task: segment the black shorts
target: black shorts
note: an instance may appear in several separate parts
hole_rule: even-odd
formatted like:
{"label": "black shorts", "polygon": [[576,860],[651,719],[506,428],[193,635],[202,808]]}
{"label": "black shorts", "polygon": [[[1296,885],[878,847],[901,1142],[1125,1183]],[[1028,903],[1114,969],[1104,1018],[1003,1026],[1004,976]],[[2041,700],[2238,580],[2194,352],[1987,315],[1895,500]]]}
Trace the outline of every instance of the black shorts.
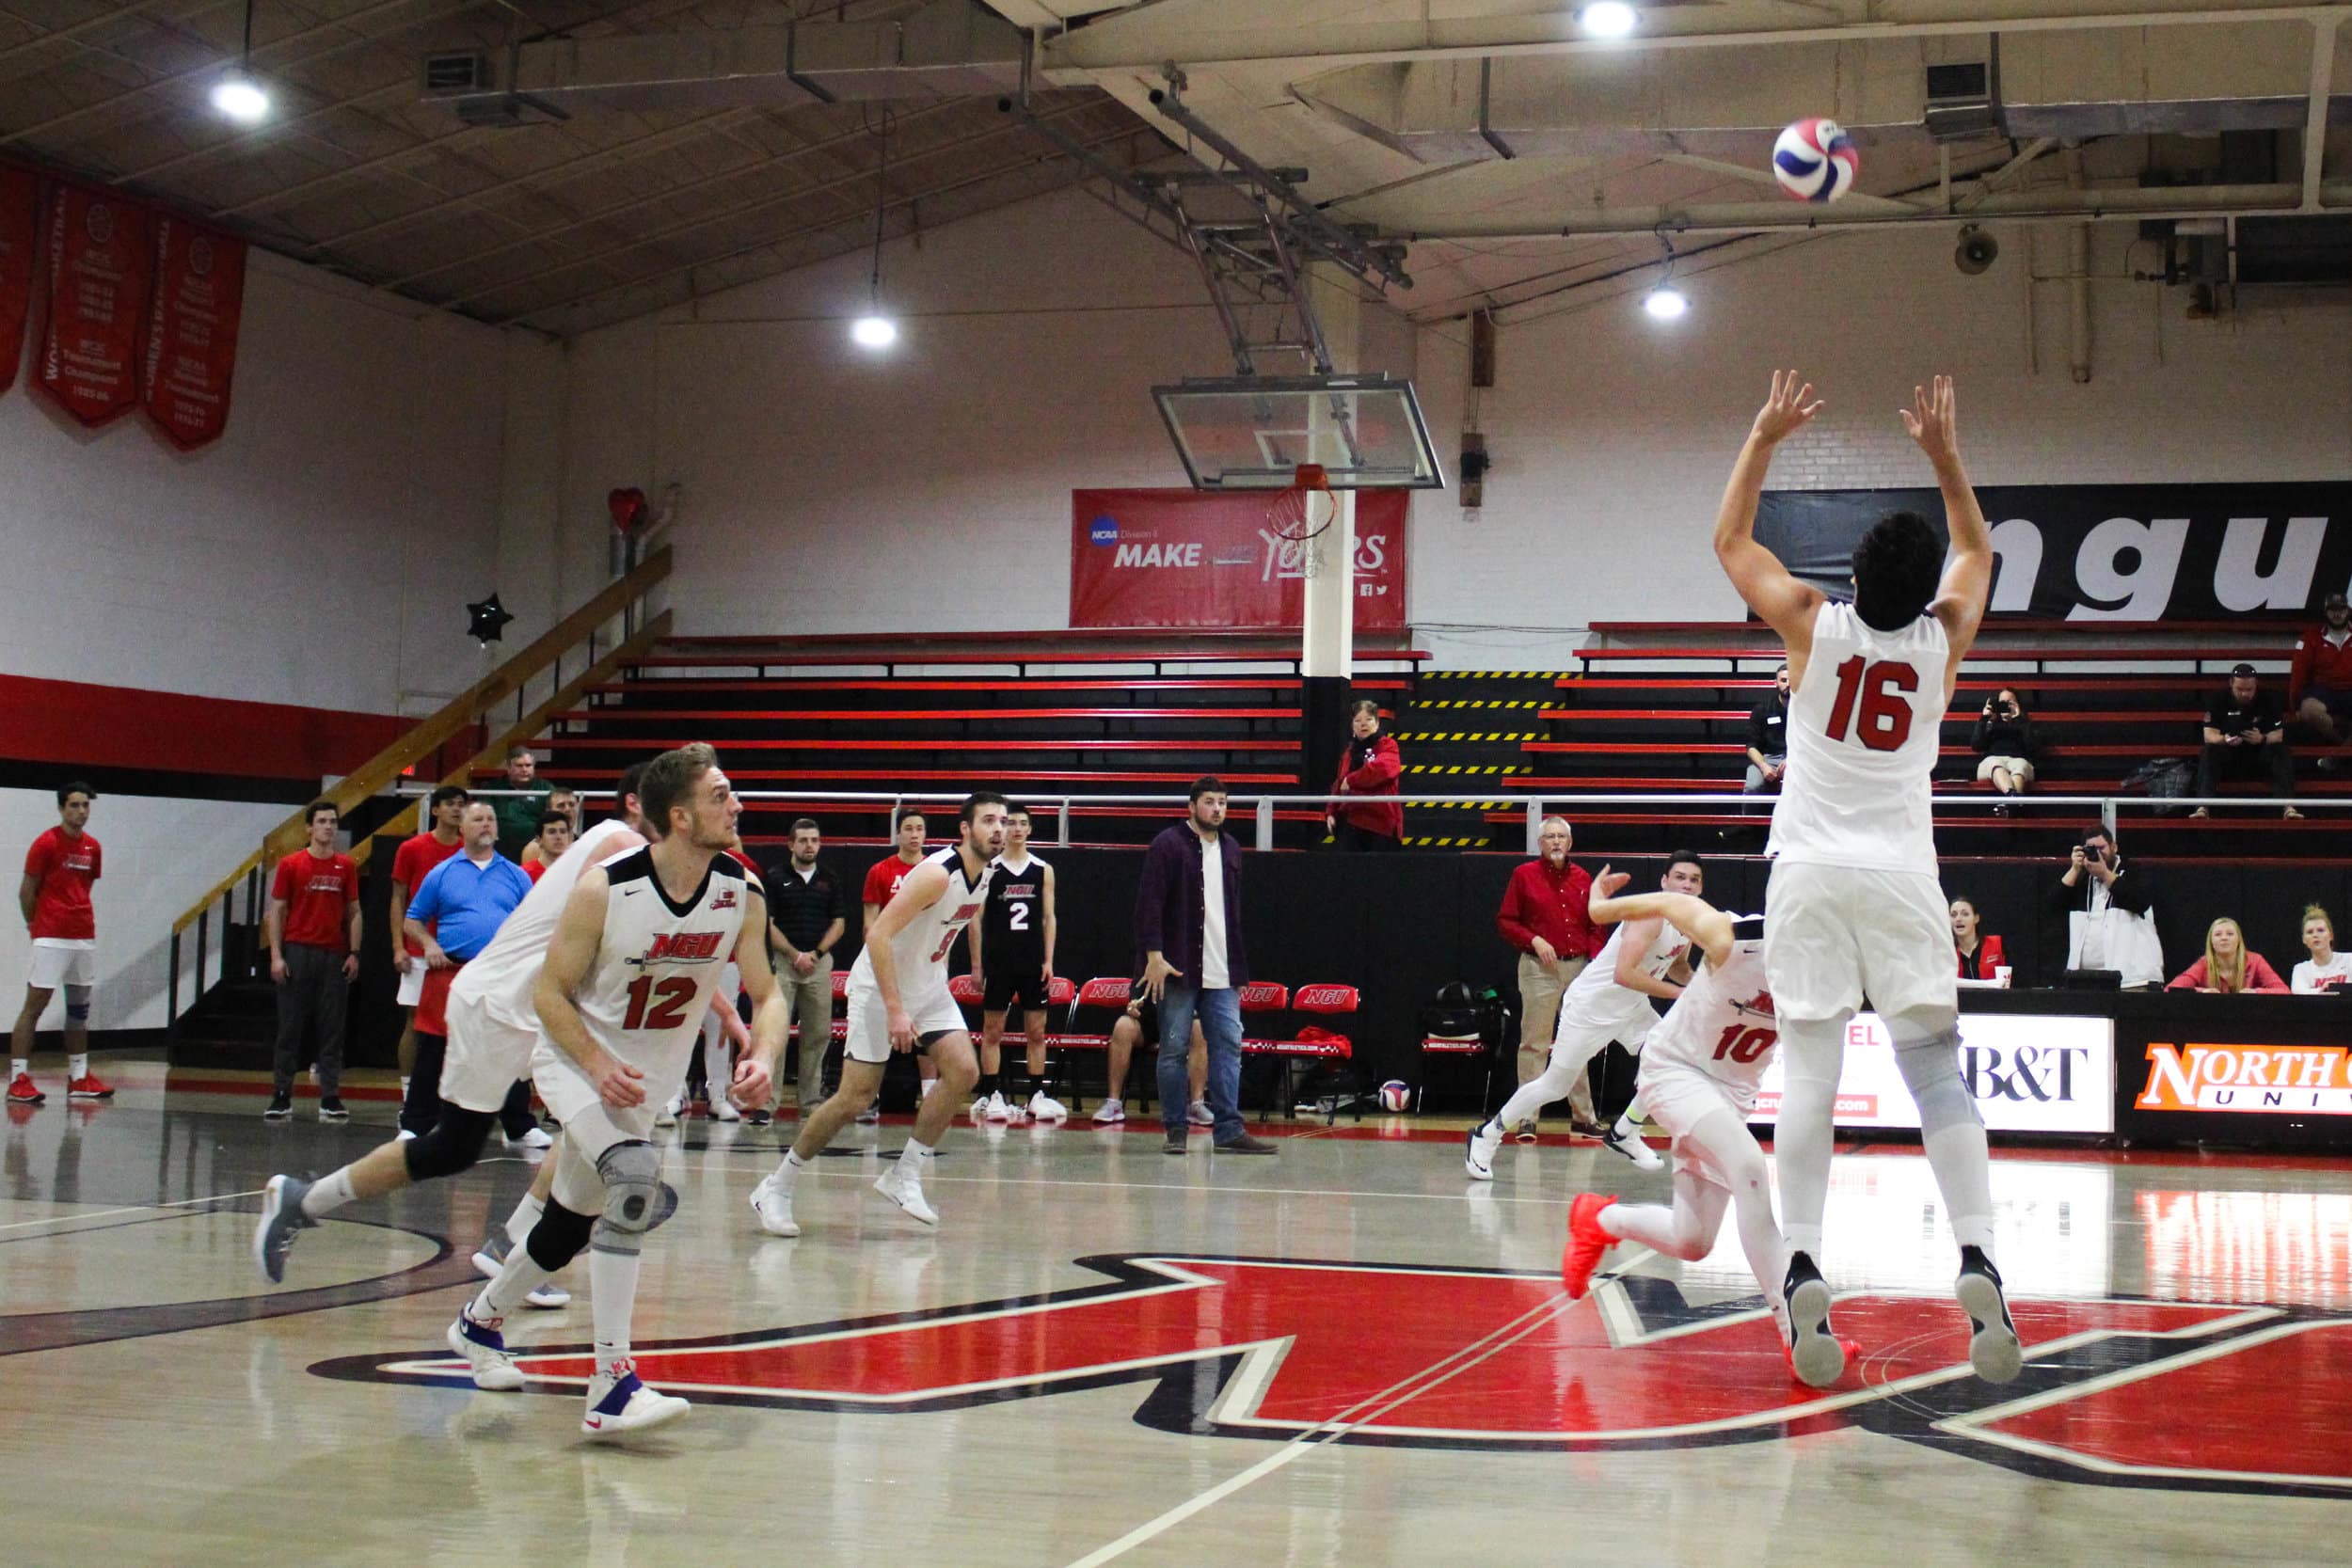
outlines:
{"label": "black shorts", "polygon": [[990,1013],[1013,1010],[1044,1011],[1050,1006],[1049,985],[1043,974],[1043,961],[1041,957],[1033,963],[1004,971],[992,970],[985,977],[983,1009]]}

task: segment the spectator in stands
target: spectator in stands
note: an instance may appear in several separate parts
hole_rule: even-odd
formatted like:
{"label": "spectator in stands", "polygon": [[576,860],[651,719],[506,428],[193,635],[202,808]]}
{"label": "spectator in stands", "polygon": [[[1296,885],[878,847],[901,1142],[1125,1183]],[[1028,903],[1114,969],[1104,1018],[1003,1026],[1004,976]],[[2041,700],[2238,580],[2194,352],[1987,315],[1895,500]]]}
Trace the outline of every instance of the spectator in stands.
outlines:
{"label": "spectator in stands", "polygon": [[570,848],[575,835],[574,818],[551,809],[542,822],[522,867],[535,885],[546,871]]}
{"label": "spectator in stands", "polygon": [[30,1061],[40,1021],[56,989],[65,989],[65,1038],[69,1054],[68,1099],[106,1100],[115,1092],[88,1070],[87,1033],[95,979],[95,927],[91,888],[103,872],[100,842],[85,830],[96,797],[90,785],[72,782],[55,792],[60,825],[39,835],[28,848],[19,892],[20,911],[27,925],[31,949],[25,999],[13,1026],[7,1101],[10,1107],[32,1107],[46,1101],[30,1077]]}
{"label": "spectator in stands", "polygon": [[314,1072],[320,1092],[319,1119],[343,1122],[349,1116],[339,1096],[349,985],[358,973],[362,927],[358,871],[353,860],[335,849],[341,816],[334,802],[322,798],[305,811],[309,843],[278,863],[263,925],[277,998],[273,1095],[263,1114],[266,1120],[284,1120],[291,1115],[293,1085],[307,1034],[315,1039]]}
{"label": "spectator in stands", "polygon": [[[1523,1085],[1547,1069],[1564,990],[1584,969],[1597,945],[1589,914],[1591,878],[1585,870],[1569,863],[1573,828],[1564,817],[1550,816],[1540,825],[1538,856],[1515,869],[1495,919],[1498,933],[1517,950],[1521,1022],[1516,1081]],[[1570,1086],[1569,1100],[1573,1130],[1596,1136],[1602,1131],[1592,1101],[1589,1075],[1579,1075]]]}
{"label": "spectator in stands", "polygon": [[[2256,671],[2249,662],[2234,665],[2224,691],[2216,696],[2205,715],[2200,765],[2195,787],[2198,796],[2212,797],[2219,782],[2237,780],[2267,781],[2273,796],[2286,797],[2294,794],[2293,756],[2285,736],[2283,712],[2277,701],[2260,689]],[[2289,818],[2300,817],[2300,812],[2290,803],[2282,814]],[[2208,809],[2201,805],[2190,815],[2199,818],[2208,815]]]}
{"label": "spectator in stands", "polygon": [[2004,688],[1987,700],[1972,735],[1972,748],[1979,758],[1975,776],[1979,782],[1990,782],[2000,796],[2023,795],[2035,777],[2034,757],[2038,750],[2030,715],[2026,712],[2014,689]]}
{"label": "spectator in stands", "polygon": [[1790,685],[1790,670],[1785,662],[1775,671],[1775,694],[1752,711],[1749,721],[1748,766],[1743,790],[1750,794],[1777,791],[1785,772],[1787,754],[1787,723]]}
{"label": "spectator in stands", "polygon": [[1161,832],[1147,850],[1134,914],[1135,943],[1143,955],[1146,990],[1161,1005],[1158,1082],[1168,1153],[1181,1156],[1187,1149],[1186,1059],[1193,1022],[1199,1020],[1209,1049],[1208,1098],[1213,1115],[1215,1147],[1220,1153],[1274,1154],[1277,1148],[1247,1132],[1239,1108],[1241,1037],[1239,997],[1249,980],[1242,921],[1240,845],[1223,831],[1228,795],[1221,779],[1205,774],[1190,786],[1188,818]]}
{"label": "spectator in stands", "polygon": [[422,1102],[429,1112],[421,1121],[411,1119],[408,1094],[418,1046],[413,1010],[420,1000],[427,973],[421,945],[410,945],[399,916],[431,870],[462,847],[461,817],[470,798],[465,788],[447,784],[434,789],[420,818],[426,829],[403,842],[395,852],[391,871],[390,943],[399,978],[395,1000],[404,1017],[396,1055],[403,1102],[398,1129],[412,1137],[428,1132],[437,1114],[428,1109],[437,1102],[428,1096]]}
{"label": "spectator in stands", "polygon": [[1366,698],[1351,705],[1351,739],[1340,761],[1329,793],[1371,797],[1361,802],[1340,803],[1327,811],[1327,826],[1340,849],[1393,850],[1401,848],[1403,821],[1402,806],[1396,803],[1402,767],[1396,740],[1381,732],[1378,704]]}
{"label": "spectator in stands", "polygon": [[[548,820],[561,816],[571,830],[565,840],[566,847],[580,831],[581,804],[578,792],[570,786],[558,784],[551,789],[545,801],[540,820],[543,828]],[[542,846],[535,835],[533,840],[524,847],[519,863],[527,871],[541,861]]]}
{"label": "spectator in stands", "polygon": [[2295,965],[2290,983],[2291,991],[2300,994],[2328,994],[2352,985],[2352,958],[2334,951],[2332,919],[2322,906],[2311,904],[2304,910],[2301,935],[2311,958]]}
{"label": "spectator in stands", "polygon": [[504,779],[499,787],[509,792],[493,798],[499,824],[498,853],[510,860],[517,860],[535,835],[553,786],[536,777],[537,757],[527,744],[518,742],[509,747]]}
{"label": "spectator in stands", "polygon": [[2002,940],[1998,935],[1979,935],[1979,917],[1972,899],[1963,896],[1950,900],[1949,914],[1956,950],[1959,978],[1989,981],[1998,978],[1996,972],[2007,965]]}
{"label": "spectator in stands", "polygon": [[[2289,673],[2287,706],[2324,744],[2335,745],[2352,744],[2352,606],[2342,590],[2325,596],[2322,622],[2307,629],[2297,641]],[[2336,759],[2325,758],[2321,766],[2328,768]]]}
{"label": "spectator in stands", "polygon": [[2163,891],[2153,870],[2139,864],[2126,866],[2112,831],[2095,823],[2071,852],[2069,867],[2044,896],[2048,908],[2068,912],[2067,970],[2116,970],[2123,989],[2152,989],[2164,983],[2162,950],[2153,911]]}
{"label": "spectator in stands", "polygon": [[804,1116],[824,1101],[824,1067],[832,1033],[834,950],[846,933],[846,904],[838,875],[818,862],[822,832],[814,818],[800,817],[791,824],[789,857],[764,870],[771,927],[769,940],[780,962],[776,967],[788,1013],[787,1023],[799,1022],[798,1104]]}
{"label": "spectator in stands", "polygon": [[2222,916],[2209,926],[2203,957],[2168,985],[2168,990],[2192,990],[2210,994],[2262,992],[2285,993],[2289,989],[2259,954],[2249,950],[2237,921]]}

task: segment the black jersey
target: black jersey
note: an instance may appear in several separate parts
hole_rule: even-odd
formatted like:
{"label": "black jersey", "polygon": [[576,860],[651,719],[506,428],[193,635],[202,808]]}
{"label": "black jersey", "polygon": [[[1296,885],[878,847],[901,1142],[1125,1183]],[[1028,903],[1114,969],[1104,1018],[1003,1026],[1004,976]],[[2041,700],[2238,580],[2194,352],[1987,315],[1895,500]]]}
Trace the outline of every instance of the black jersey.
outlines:
{"label": "black jersey", "polygon": [[1043,962],[1046,862],[1031,856],[1018,872],[1000,856],[995,862],[983,916],[983,961],[990,972],[1004,973],[1039,968]]}

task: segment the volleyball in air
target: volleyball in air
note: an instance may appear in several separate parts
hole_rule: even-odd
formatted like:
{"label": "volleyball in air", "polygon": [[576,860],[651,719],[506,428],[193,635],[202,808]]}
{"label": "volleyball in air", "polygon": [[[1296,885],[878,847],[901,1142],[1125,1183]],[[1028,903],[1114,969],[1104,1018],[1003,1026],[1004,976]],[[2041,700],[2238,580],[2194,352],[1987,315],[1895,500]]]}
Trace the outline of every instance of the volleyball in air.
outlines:
{"label": "volleyball in air", "polygon": [[1836,122],[1827,119],[1808,118],[1791,123],[1778,135],[1773,151],[1773,171],[1781,185],[1793,197],[1817,203],[1836,200],[1852,190],[1858,175],[1859,156],[1848,133]]}

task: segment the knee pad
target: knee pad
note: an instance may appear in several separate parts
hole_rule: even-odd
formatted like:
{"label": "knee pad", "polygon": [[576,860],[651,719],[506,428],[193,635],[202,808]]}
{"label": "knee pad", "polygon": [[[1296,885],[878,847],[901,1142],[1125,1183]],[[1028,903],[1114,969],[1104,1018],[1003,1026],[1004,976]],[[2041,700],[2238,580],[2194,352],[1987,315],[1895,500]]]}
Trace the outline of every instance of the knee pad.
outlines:
{"label": "knee pad", "polygon": [[91,986],[68,984],[64,988],[66,1016],[70,1022],[86,1024],[89,1017],[93,991]]}
{"label": "knee pad", "polygon": [[523,1243],[532,1260],[552,1273],[562,1270],[590,1243],[594,1223],[590,1217],[565,1207],[551,1199]]}
{"label": "knee pad", "polygon": [[495,1113],[477,1112],[443,1103],[435,1125],[429,1131],[401,1145],[410,1180],[419,1181],[454,1176],[471,1167],[478,1160],[496,1119]]}
{"label": "knee pad", "polygon": [[1947,1028],[1940,1033],[1907,1039],[1898,1033],[1894,1051],[1898,1067],[1918,1110],[1924,1137],[1952,1127],[1982,1123],[1975,1101],[1960,1075],[1958,1060],[1959,1036],[1956,1028]]}
{"label": "knee pad", "polygon": [[631,1139],[609,1148],[596,1161],[596,1172],[604,1186],[603,1208],[592,1229],[592,1243],[600,1251],[634,1254],[641,1248],[641,1237],[665,1222],[677,1209],[678,1194],[659,1177],[660,1155],[648,1142]]}

